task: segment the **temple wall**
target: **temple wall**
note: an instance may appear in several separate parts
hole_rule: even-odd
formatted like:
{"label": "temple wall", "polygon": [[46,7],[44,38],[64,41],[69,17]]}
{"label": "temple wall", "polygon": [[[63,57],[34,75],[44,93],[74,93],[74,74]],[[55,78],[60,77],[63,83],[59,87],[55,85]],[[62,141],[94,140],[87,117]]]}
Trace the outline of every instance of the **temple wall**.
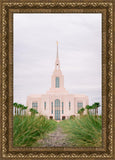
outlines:
{"label": "temple wall", "polygon": [[[27,98],[27,102],[28,110],[27,108],[28,114],[30,114],[29,110],[30,110],[31,107],[32,109],[32,102],[34,102],[38,103],[38,112],[43,115],[47,117],[48,118],[53,117],[54,120],[55,118],[55,100],[58,99],[60,100],[60,121],[62,118],[62,116],[64,116],[66,120],[67,119],[72,115],[76,115],[77,117],[78,112],[78,108],[77,103],[80,102],[78,103],[83,103],[83,107],[85,108],[85,107],[88,103],[88,97],[86,96],[81,96],[79,95],[77,96],[73,94],[68,94],[64,95],[60,94],[52,94],[52,95],[50,95],[46,94],[42,95],[38,97],[30,96]],[[52,110],[51,105],[52,101],[53,103],[53,113],[50,111]],[[64,113],[62,113],[62,101],[63,103]],[[44,102],[46,102],[46,109],[44,106]],[[87,112],[85,109],[84,114],[88,113]],[[70,108],[69,105],[69,101],[70,103]]]}

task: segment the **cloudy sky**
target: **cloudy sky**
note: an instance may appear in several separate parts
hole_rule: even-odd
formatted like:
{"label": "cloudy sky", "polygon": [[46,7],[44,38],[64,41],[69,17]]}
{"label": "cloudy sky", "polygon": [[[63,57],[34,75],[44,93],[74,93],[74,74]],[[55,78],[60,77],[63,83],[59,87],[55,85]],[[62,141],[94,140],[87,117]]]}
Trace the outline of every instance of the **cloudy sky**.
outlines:
{"label": "cloudy sky", "polygon": [[89,103],[91,104],[95,102],[101,102],[101,14],[81,14],[76,14],[14,14],[14,101],[19,103],[26,104],[26,99],[28,95],[33,94],[45,94],[51,85],[51,76],[53,72],[55,64],[56,54],[56,41],[60,42],[59,43],[59,56],[61,68],[62,72],[64,76],[64,83],[65,87],[70,93],[81,94],[85,94],[89,96]]}

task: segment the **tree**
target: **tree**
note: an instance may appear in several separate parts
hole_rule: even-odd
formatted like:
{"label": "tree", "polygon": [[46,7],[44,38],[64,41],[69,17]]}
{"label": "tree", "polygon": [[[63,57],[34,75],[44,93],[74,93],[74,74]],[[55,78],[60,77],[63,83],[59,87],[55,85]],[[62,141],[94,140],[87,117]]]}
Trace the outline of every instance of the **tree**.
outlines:
{"label": "tree", "polygon": [[92,109],[92,106],[87,105],[86,108],[89,115],[89,110]]}
{"label": "tree", "polygon": [[24,106],[23,111],[24,109],[24,116],[25,114],[26,116],[25,111],[28,107],[29,106]]}
{"label": "tree", "polygon": [[[95,108],[95,116],[98,115],[98,108],[100,105],[100,103],[98,102],[95,102],[92,106],[94,110]],[[97,114],[96,112],[97,110]]]}
{"label": "tree", "polygon": [[83,108],[82,108],[77,112],[81,115],[79,116],[82,116],[85,109]]}
{"label": "tree", "polygon": [[75,119],[75,115],[71,115],[70,118],[71,119]]}
{"label": "tree", "polygon": [[[14,108],[15,106],[15,115],[23,115],[23,110],[24,112],[28,107],[29,106],[25,106],[21,104],[19,104],[15,102],[16,103],[13,103]],[[25,116],[25,111],[24,113]]]}
{"label": "tree", "polygon": [[24,110],[28,109],[26,108],[28,107],[21,104],[20,105],[20,114],[23,115],[24,115]]}
{"label": "tree", "polygon": [[21,115],[23,115],[24,107],[26,106],[22,105],[21,108]]}
{"label": "tree", "polygon": [[19,104],[19,114],[20,116],[23,109],[23,105],[21,104]]}
{"label": "tree", "polygon": [[17,102],[17,115],[19,115],[19,110],[20,106]]}
{"label": "tree", "polygon": [[15,116],[17,113],[16,114],[17,110],[18,103],[14,102],[16,103],[13,103],[13,105],[15,108]]}
{"label": "tree", "polygon": [[31,116],[35,116],[35,114],[39,113],[37,112],[38,111],[32,108],[30,109],[31,115]]}

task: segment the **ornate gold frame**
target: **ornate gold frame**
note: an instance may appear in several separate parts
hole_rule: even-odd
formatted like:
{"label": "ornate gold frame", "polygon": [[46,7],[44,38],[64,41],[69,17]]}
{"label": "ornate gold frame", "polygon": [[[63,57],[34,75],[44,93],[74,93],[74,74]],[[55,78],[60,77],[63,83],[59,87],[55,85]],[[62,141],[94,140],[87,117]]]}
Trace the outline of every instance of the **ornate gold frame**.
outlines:
{"label": "ornate gold frame", "polygon": [[[46,0],[41,1],[39,0],[30,2],[30,0],[26,1],[19,1],[1,0],[0,10],[2,15],[0,32],[1,38],[1,63],[0,67],[1,81],[0,96],[1,94],[0,100],[1,104],[0,108],[1,118],[2,123],[0,125],[1,132],[0,139],[1,144],[0,149],[0,156],[4,159],[23,159],[21,158],[30,159],[78,159],[76,158],[83,159],[88,158],[92,159],[96,158],[103,159],[114,159],[113,142],[114,139],[113,134],[113,94],[114,96],[113,89],[113,30],[113,9],[114,3],[112,1],[103,2],[105,1],[99,2],[101,1],[96,2],[93,0],[88,2],[84,0],[77,2],[75,0],[65,1],[57,0],[59,1],[44,1]],[[102,131],[103,141],[102,147],[98,148],[66,148],[24,148],[22,147],[18,148],[14,148],[12,143],[13,123],[13,117],[12,113],[13,107],[12,108],[13,98],[13,13],[34,13],[32,12],[41,13],[102,13],[102,107],[103,127]]]}

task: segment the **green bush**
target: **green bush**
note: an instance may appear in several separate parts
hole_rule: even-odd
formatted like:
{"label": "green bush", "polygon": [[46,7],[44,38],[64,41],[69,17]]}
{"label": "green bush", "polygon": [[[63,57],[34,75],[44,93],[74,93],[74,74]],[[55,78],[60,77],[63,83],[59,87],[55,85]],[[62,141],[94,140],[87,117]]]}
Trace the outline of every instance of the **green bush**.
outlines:
{"label": "green bush", "polygon": [[73,120],[70,119],[65,121],[60,122],[60,125],[68,135],[69,140],[76,146],[85,147],[100,147],[102,144],[102,122],[101,118],[89,115],[90,116],[83,116],[82,118]]}
{"label": "green bush", "polygon": [[42,138],[47,131],[47,133],[55,129],[56,128],[56,124],[58,124],[53,120],[49,120],[43,116],[14,116],[13,125],[13,145],[15,146],[19,146],[17,147],[22,146],[20,147],[25,146],[32,146],[41,136]]}
{"label": "green bush", "polygon": [[70,118],[71,119],[75,119],[75,115],[71,115]]}

